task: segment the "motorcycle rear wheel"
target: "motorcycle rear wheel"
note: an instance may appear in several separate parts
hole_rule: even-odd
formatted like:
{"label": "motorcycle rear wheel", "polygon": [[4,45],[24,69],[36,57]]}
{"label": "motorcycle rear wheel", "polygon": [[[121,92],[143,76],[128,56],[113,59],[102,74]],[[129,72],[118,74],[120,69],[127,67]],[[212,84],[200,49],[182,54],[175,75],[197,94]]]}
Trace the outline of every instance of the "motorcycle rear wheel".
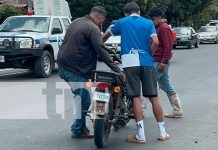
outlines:
{"label": "motorcycle rear wheel", "polygon": [[106,116],[97,117],[94,124],[94,140],[95,144],[98,148],[102,148],[107,144],[109,137],[111,128],[111,124],[109,122],[109,115],[104,115]]}

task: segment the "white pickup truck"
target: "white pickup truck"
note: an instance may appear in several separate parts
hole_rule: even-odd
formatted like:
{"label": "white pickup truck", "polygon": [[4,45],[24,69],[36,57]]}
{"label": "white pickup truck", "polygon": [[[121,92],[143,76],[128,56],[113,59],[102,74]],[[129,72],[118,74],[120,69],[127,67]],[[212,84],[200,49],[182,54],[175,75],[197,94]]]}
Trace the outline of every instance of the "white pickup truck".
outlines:
{"label": "white pickup truck", "polygon": [[66,31],[69,26],[71,22],[70,18],[62,16],[38,16],[32,15],[34,16],[17,16],[9,17],[0,27],[0,69],[13,68],[29,69],[34,71],[39,77],[43,77],[45,78],[50,76],[55,65],[55,60],[56,60],[59,49],[62,44]]}

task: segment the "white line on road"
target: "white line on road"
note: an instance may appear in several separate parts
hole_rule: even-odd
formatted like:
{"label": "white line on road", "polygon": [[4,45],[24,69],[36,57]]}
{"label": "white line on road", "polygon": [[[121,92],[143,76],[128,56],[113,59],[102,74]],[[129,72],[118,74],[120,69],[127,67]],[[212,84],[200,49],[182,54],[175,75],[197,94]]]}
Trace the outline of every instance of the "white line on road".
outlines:
{"label": "white line on road", "polygon": [[4,74],[0,74],[0,77],[12,75],[18,74],[27,73],[29,71],[18,71],[16,72],[8,73]]}
{"label": "white line on road", "polygon": [[10,71],[15,69],[0,69],[0,72],[6,71]]}

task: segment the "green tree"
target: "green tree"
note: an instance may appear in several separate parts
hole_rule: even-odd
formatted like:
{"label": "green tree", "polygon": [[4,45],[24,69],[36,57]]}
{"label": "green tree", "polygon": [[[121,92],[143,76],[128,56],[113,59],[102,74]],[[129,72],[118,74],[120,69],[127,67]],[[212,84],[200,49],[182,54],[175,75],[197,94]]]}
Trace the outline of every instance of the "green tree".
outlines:
{"label": "green tree", "polygon": [[79,17],[83,16],[89,13],[92,7],[98,5],[104,6],[106,8],[107,12],[107,18],[104,25],[104,30],[110,25],[113,20],[116,20],[124,16],[123,13],[123,8],[126,3],[132,1],[134,1],[138,3],[143,14],[145,14],[146,10],[146,0],[86,0],[82,1],[74,0],[68,0],[71,11],[71,16],[72,14],[73,19]]}
{"label": "green tree", "polygon": [[212,0],[175,0],[171,0],[171,1],[169,4],[168,9],[166,13],[168,16],[169,20],[171,20],[171,23],[177,26],[180,25],[192,25],[197,22],[197,19],[203,10],[207,8],[212,2]]}
{"label": "green tree", "polygon": [[23,13],[21,9],[20,8],[13,5],[7,4],[2,4],[4,5],[0,5],[0,23],[4,22],[4,20],[11,16],[22,15]]}
{"label": "green tree", "polygon": [[193,26],[197,28],[201,25],[206,24],[204,23],[213,18],[218,18],[218,11],[217,13],[218,5],[218,0],[86,0],[82,1],[74,0],[68,0],[73,18],[75,18],[83,16],[86,14],[88,14],[91,8],[96,5],[100,5],[105,7],[107,11],[107,17],[106,22],[104,25],[104,29],[112,22],[110,21],[116,20],[122,17],[123,17],[123,9],[124,5],[128,2],[133,1],[138,3],[140,7],[142,16],[147,16],[148,13],[151,8],[156,7],[160,8],[164,13],[166,17],[170,24],[174,26],[179,26],[184,25],[189,26]]}

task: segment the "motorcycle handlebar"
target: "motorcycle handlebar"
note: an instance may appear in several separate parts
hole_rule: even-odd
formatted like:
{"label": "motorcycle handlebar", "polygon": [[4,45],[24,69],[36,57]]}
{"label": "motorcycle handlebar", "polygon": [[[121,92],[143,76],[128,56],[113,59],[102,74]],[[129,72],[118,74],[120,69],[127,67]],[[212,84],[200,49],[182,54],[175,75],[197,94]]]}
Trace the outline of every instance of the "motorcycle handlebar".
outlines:
{"label": "motorcycle handlebar", "polygon": [[116,50],[113,48],[106,48],[106,49],[109,54],[112,54],[111,58],[112,57],[114,61],[116,61],[120,63],[123,62],[121,60],[117,55]]}

